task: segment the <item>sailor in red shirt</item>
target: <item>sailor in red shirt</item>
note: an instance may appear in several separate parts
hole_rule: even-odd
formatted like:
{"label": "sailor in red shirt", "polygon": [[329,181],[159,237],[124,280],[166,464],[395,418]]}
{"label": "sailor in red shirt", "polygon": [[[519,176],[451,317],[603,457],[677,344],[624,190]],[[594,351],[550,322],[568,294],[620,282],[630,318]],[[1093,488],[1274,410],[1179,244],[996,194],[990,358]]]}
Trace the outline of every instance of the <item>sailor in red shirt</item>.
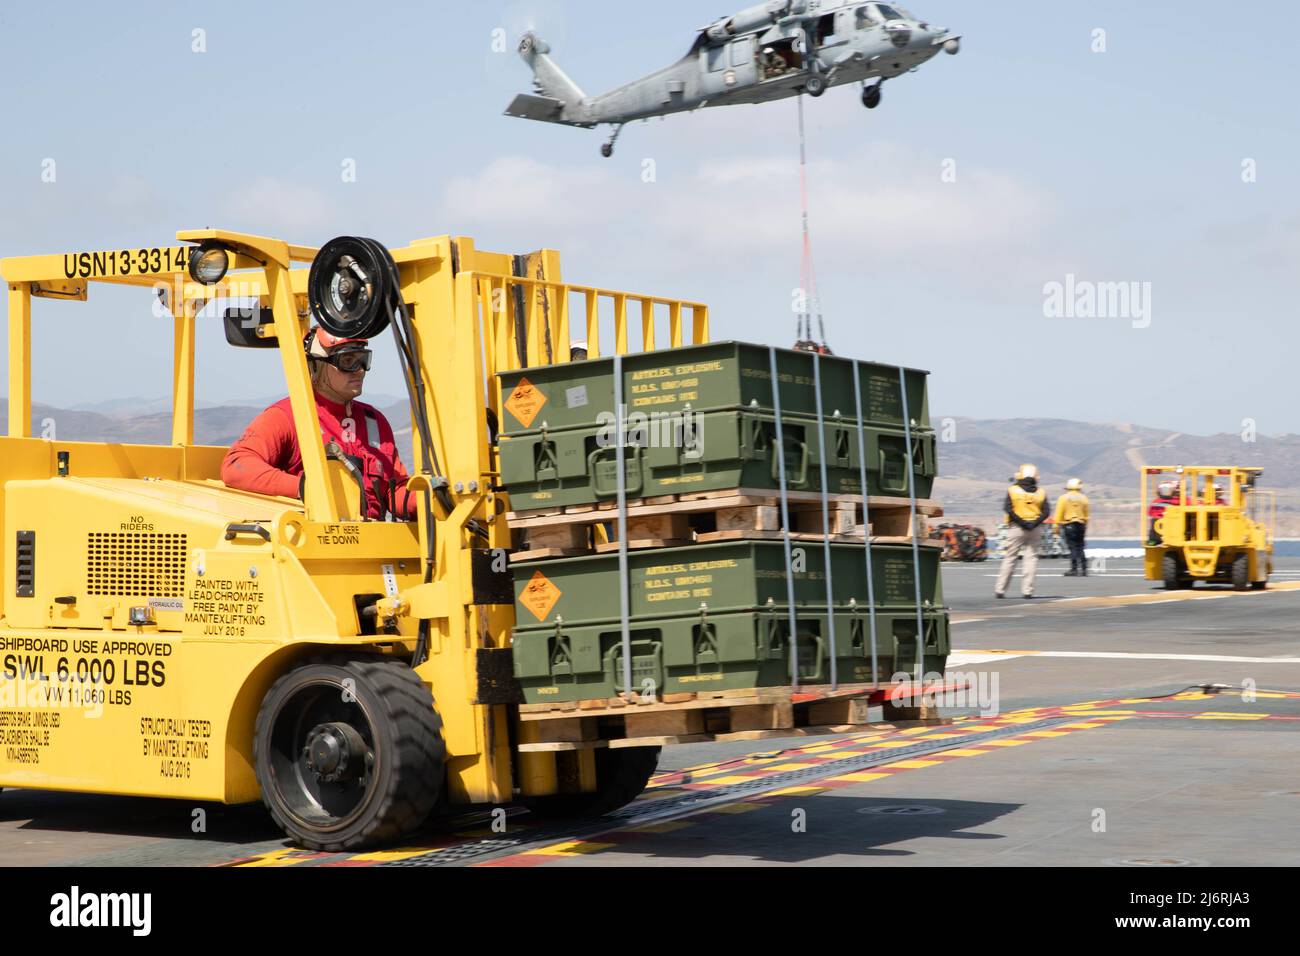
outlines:
{"label": "sailor in red shirt", "polygon": [[[392,428],[382,413],[371,405],[355,400],[361,393],[372,355],[365,339],[342,339],[334,336],[315,326],[304,339],[324,444],[334,441],[359,469],[365,480],[368,517],[378,520],[391,513],[398,520],[411,519],[416,515],[417,498],[406,489],[408,475],[396,450]],[[283,497],[302,498],[304,486],[303,466],[289,399],[285,398],[258,415],[238,441],[230,447],[222,465],[222,479],[229,488]]]}
{"label": "sailor in red shirt", "polygon": [[1151,503],[1147,510],[1147,516],[1150,520],[1150,528],[1148,544],[1154,546],[1162,544],[1162,537],[1155,531],[1155,521],[1163,516],[1168,507],[1181,505],[1181,497],[1178,482],[1167,480],[1159,483],[1157,487],[1157,496]]}

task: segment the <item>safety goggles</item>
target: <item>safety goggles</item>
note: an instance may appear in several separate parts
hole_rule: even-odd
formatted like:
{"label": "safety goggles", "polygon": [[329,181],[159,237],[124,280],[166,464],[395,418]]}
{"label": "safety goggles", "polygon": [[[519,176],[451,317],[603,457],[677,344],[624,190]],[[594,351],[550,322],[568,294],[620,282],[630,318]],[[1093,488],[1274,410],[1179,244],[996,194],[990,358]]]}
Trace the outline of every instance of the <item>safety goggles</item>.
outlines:
{"label": "safety goggles", "polygon": [[336,368],[345,373],[354,373],[360,371],[370,371],[373,353],[367,349],[348,351],[318,359]]}

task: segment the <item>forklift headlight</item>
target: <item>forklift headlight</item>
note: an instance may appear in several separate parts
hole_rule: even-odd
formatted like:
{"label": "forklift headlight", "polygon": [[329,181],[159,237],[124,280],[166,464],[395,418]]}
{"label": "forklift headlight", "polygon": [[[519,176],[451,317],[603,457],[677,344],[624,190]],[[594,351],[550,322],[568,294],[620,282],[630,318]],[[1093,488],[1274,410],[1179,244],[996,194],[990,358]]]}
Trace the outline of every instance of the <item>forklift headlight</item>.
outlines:
{"label": "forklift headlight", "polygon": [[192,249],[189,256],[188,273],[193,280],[204,285],[213,285],[221,281],[229,267],[229,254],[225,248],[215,242],[206,242]]}

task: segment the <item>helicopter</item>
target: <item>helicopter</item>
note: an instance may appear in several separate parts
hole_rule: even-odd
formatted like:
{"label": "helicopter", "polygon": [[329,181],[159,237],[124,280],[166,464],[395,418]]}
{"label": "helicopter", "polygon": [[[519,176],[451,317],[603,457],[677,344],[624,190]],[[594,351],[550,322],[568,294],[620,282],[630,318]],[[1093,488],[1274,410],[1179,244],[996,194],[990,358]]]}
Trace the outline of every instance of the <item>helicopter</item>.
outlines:
{"label": "helicopter", "polygon": [[770,0],[700,28],[685,56],[673,65],[596,97],[588,97],[551,58],[549,45],[531,30],[521,38],[517,50],[533,72],[535,93],[518,94],[504,112],[509,116],[588,129],[607,124],[615,128],[600,152],[608,159],[626,122],[708,107],[763,103],[802,94],[818,97],[829,87],[861,82],[863,105],[870,110],[880,106],[883,82],[910,72],[942,51],[954,55],[959,52],[961,37],[921,20],[896,3],[825,0]]}

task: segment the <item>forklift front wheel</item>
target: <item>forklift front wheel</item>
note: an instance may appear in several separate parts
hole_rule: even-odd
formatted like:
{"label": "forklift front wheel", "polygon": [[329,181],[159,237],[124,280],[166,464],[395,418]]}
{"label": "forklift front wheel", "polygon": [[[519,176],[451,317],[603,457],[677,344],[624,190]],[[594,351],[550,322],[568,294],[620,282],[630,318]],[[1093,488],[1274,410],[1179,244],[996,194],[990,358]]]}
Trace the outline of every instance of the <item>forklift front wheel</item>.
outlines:
{"label": "forklift front wheel", "polygon": [[1174,554],[1167,553],[1163,556],[1162,565],[1162,577],[1165,588],[1170,590],[1186,588],[1187,584],[1183,580],[1179,561]]}
{"label": "forklift front wheel", "polygon": [[431,692],[403,662],[373,659],[324,658],[311,660],[280,677],[268,692],[259,711],[255,729],[255,771],[266,805],[278,825],[297,843],[308,848],[330,852],[353,851],[395,840],[417,828],[428,816],[438,798],[444,774],[445,747]]}
{"label": "forklift front wheel", "polygon": [[1236,556],[1233,561],[1231,570],[1232,584],[1235,591],[1246,591],[1250,588],[1249,569],[1249,556],[1243,553]]}

